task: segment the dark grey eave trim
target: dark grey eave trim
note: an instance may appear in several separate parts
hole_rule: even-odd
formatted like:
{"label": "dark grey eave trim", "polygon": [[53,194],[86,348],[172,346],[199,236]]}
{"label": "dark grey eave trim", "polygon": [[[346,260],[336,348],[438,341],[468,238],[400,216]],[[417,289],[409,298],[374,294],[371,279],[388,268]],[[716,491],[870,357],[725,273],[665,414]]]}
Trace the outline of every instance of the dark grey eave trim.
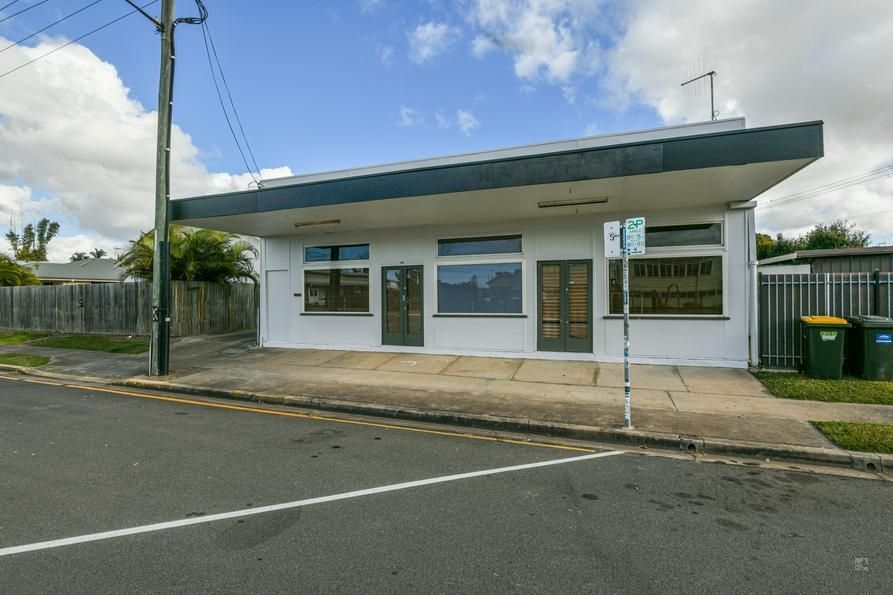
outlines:
{"label": "dark grey eave trim", "polygon": [[337,316],[360,317],[367,317],[374,316],[374,314],[370,312],[301,312],[300,315],[303,316]]}
{"label": "dark grey eave trim", "polygon": [[178,221],[401,198],[629,176],[777,161],[821,158],[823,154],[823,121],[809,122],[705,134],[567,151],[381,173],[176,200],[171,202],[171,220]]}

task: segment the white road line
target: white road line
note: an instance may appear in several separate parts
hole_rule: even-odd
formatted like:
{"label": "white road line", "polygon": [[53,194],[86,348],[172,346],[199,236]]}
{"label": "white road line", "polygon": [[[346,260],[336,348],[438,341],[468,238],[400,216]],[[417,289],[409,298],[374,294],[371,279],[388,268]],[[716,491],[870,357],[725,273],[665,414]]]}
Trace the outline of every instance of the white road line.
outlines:
{"label": "white road line", "polygon": [[359,490],[333,495],[199,517],[195,517],[129,528],[10,547],[0,549],[0,557],[41,550],[126,536],[147,533],[224,520],[313,505],[436,484],[510,472],[577,462],[616,455],[623,454],[623,451],[609,451],[573,457],[465,473],[407,482]]}

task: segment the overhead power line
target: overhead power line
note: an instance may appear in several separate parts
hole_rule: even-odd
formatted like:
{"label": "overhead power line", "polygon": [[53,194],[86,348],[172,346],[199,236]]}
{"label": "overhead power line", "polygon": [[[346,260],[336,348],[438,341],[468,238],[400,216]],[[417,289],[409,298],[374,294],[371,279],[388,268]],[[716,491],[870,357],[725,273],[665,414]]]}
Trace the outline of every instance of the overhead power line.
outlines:
{"label": "overhead power line", "polygon": [[[29,61],[1,74],[0,79],[19,70],[66,47],[114,24],[124,19],[137,12],[137,10],[133,10],[88,32],[64,44]],[[140,8],[145,8],[158,2],[158,0],[154,0],[143,5]]]}
{"label": "overhead power line", "polygon": [[[40,1],[19,11],[1,19],[0,18],[0,23],[4,22],[41,5],[49,1],[50,0],[40,0]],[[11,3],[6,5],[4,9],[16,2]]]}
{"label": "overhead power line", "polygon": [[203,38],[212,79],[224,117],[232,137],[241,156],[246,169],[254,182],[260,187],[261,183],[252,171],[241,142],[236,134],[221,92],[212,58],[212,47],[215,61],[228,96],[232,111],[238,124],[246,148],[257,171],[259,176],[260,172],[244,131],[231,95],[211,37],[207,23],[202,23]]}
{"label": "overhead power line", "polygon": [[34,37],[56,25],[74,16],[103,1],[104,0],[94,0],[94,1],[71,13],[36,31],[25,37],[20,39],[9,45],[1,49],[0,48],[0,53],[4,52]]}
{"label": "overhead power line", "polygon": [[876,179],[888,176],[893,175],[893,166],[889,165],[880,168],[828,183],[809,189],[774,199],[758,206],[766,209],[786,205],[850,187],[867,183]]}
{"label": "overhead power line", "polygon": [[17,0],[13,0],[13,1],[1,7],[0,6],[0,11],[2,11],[17,3],[19,1]]}

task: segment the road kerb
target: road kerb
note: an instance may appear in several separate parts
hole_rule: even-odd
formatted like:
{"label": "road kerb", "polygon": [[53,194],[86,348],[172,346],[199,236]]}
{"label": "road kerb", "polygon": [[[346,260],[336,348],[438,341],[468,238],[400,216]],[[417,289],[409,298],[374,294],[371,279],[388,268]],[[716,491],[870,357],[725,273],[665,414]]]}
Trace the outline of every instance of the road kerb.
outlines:
{"label": "road kerb", "polygon": [[[505,417],[437,410],[424,410],[415,408],[348,401],[305,395],[277,395],[241,390],[232,390],[145,379],[129,379],[115,384],[136,388],[167,391],[186,394],[292,406],[327,411],[430,423],[436,423],[490,430],[541,435],[552,437],[685,452],[695,455],[703,454],[745,458],[779,460],[848,468],[865,468],[860,464],[866,453],[852,453],[836,448],[821,448],[779,444],[756,443],[613,428],[577,425],[522,418]],[[867,454],[881,462],[876,472],[889,472],[893,467],[893,457]]]}

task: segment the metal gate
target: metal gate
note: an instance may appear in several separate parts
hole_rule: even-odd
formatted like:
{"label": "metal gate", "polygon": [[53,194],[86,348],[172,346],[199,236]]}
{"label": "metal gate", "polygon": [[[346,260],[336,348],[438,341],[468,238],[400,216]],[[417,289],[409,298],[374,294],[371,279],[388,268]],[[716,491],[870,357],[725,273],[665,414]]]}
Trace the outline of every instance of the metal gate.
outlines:
{"label": "metal gate", "polygon": [[762,366],[778,368],[798,368],[801,358],[799,335],[800,317],[807,315],[848,316],[865,314],[891,316],[891,285],[893,281],[893,274],[876,272],[870,273],[774,274],[759,274],[759,320],[760,362]]}

